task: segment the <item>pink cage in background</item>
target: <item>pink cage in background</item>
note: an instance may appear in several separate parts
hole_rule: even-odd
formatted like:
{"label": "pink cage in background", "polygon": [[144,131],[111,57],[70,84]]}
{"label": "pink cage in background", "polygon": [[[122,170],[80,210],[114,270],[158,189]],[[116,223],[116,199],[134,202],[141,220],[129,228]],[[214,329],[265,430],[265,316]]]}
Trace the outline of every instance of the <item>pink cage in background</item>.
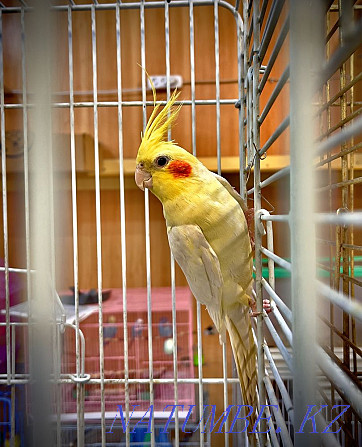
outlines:
{"label": "pink cage in background", "polygon": [[[130,379],[144,379],[149,377],[148,319],[147,312],[147,291],[143,288],[127,290],[128,371]],[[174,365],[172,345],[172,300],[170,288],[152,288],[152,327],[153,373],[154,379],[172,379],[174,375]],[[123,299],[121,289],[112,289],[109,299],[103,302],[104,367],[105,379],[125,378],[124,352]],[[177,360],[178,378],[194,378],[193,349],[192,296],[188,288],[180,287],[176,289]],[[79,323],[86,341],[85,356],[85,373],[90,374],[92,378],[100,378],[98,308],[93,306],[93,311]],[[64,337],[62,361],[62,373],[67,374],[74,374],[76,370],[75,341],[75,332],[68,327]],[[125,406],[125,384],[109,384],[105,383],[105,400],[106,412],[116,413],[118,405]],[[130,409],[135,405],[140,405],[137,410],[146,410],[150,404],[149,383],[129,383],[129,399]],[[174,404],[174,383],[154,384],[154,411],[162,411],[166,405]],[[85,413],[98,413],[101,408],[101,393],[99,385],[85,385]],[[77,413],[76,394],[76,384],[64,385],[63,393],[62,414]],[[178,404],[187,406],[195,403],[195,384],[181,382],[178,386]]]}

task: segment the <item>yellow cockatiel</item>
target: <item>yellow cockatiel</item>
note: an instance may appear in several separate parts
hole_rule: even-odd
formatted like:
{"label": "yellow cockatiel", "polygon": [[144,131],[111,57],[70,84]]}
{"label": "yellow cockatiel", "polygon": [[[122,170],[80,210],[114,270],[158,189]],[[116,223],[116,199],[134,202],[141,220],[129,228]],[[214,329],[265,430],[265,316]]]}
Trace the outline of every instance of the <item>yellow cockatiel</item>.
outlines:
{"label": "yellow cockatiel", "polygon": [[220,339],[225,342],[227,329],[229,334],[239,377],[244,404],[252,405],[256,411],[256,349],[251,329],[250,311],[252,279],[252,252],[248,228],[244,213],[246,207],[241,197],[225,179],[209,171],[196,157],[167,139],[167,131],[174,121],[180,108],[172,108],[179,94],[174,92],[164,108],[158,114],[159,106],[155,107],[149,119],[138,151],[135,176],[136,184],[143,190],[147,187],[161,201],[166,222],[169,244],[174,257],[185,275],[191,290],[196,299],[206,307],[220,335]]}

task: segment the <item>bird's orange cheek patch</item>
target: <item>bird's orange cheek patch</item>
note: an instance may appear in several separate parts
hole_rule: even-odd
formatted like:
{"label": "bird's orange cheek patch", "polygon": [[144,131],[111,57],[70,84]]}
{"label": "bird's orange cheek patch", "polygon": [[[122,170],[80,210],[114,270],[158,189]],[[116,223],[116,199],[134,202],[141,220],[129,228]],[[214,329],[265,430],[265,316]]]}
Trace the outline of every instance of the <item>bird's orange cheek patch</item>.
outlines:
{"label": "bird's orange cheek patch", "polygon": [[192,171],[192,168],[190,164],[186,162],[182,161],[175,160],[170,163],[168,168],[174,178],[186,178],[190,176]]}

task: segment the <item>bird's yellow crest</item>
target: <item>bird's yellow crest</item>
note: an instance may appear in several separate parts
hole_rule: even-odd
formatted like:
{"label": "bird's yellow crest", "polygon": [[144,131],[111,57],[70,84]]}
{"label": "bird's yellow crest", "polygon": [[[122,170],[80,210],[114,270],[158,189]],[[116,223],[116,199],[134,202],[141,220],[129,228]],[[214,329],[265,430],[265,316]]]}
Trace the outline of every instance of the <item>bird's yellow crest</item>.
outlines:
{"label": "bird's yellow crest", "polygon": [[137,158],[142,158],[151,150],[156,150],[159,145],[167,141],[167,130],[175,121],[182,106],[181,105],[173,107],[181,92],[174,91],[169,99],[163,109],[159,113],[160,104],[156,104],[156,90],[151,80],[150,80],[153,92],[154,108],[151,115],[148,120],[140,145]]}

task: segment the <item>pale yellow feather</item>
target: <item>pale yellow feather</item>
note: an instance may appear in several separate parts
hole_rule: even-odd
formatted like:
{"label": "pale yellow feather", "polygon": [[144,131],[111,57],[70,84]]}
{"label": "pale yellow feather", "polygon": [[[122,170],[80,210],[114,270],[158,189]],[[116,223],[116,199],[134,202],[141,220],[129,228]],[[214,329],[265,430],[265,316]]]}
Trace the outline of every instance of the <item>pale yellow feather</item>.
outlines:
{"label": "pale yellow feather", "polygon": [[174,91],[163,109],[159,113],[160,104],[156,104],[156,90],[151,82],[154,101],[154,108],[148,120],[140,145],[137,158],[140,159],[145,156],[148,156],[150,152],[153,152],[159,148],[160,144],[167,142],[167,132],[170,127],[175,121],[182,106],[173,107],[180,94],[177,90]]}

